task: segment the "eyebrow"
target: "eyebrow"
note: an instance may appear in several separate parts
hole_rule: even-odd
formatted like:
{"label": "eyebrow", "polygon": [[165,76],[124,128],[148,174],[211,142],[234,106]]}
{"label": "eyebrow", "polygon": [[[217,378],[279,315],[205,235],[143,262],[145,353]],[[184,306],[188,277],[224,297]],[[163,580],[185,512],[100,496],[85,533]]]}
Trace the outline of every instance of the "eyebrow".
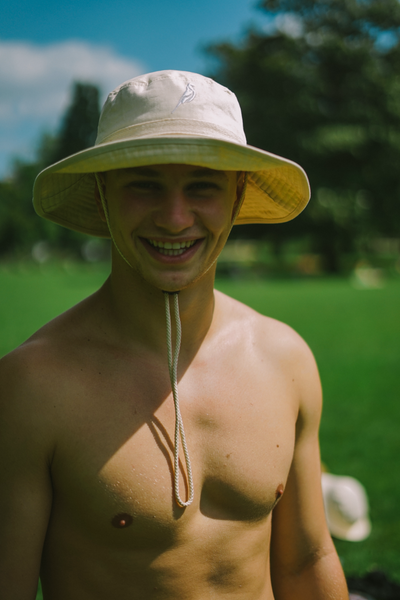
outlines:
{"label": "eyebrow", "polygon": [[[204,178],[211,177],[223,178],[227,179],[227,174],[223,171],[211,169],[204,167],[188,172],[188,176],[193,177],[199,178],[204,177]],[[164,175],[151,167],[132,167],[125,170],[129,173],[145,177],[160,178]]]}

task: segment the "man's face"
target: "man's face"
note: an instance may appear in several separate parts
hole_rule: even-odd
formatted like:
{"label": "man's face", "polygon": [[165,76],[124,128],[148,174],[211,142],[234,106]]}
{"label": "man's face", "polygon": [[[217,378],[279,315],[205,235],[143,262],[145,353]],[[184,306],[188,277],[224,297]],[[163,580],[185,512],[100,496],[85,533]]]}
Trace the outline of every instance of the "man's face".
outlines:
{"label": "man's face", "polygon": [[154,165],[147,167],[140,167],[110,171],[104,174],[105,191],[110,223],[114,238],[119,248],[131,266],[149,283],[162,290],[177,291],[198,280],[212,265],[221,251],[229,234],[233,218],[242,187],[242,178],[232,171],[218,171],[191,165]]}

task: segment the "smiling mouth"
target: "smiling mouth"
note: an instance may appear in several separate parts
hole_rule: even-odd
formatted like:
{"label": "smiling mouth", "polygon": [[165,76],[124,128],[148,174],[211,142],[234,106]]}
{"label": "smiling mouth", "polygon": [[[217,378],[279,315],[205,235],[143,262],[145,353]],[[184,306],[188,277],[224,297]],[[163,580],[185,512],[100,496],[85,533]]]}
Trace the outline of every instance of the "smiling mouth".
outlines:
{"label": "smiling mouth", "polygon": [[147,239],[148,243],[160,253],[166,256],[177,256],[181,255],[195,244],[197,240],[192,240],[184,242],[164,242],[153,240]]}

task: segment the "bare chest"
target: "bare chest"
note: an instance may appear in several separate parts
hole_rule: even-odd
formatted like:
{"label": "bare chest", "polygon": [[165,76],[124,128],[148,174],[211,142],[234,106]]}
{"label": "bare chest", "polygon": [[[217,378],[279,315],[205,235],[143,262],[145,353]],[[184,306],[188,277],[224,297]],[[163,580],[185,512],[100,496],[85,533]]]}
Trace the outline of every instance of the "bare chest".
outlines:
{"label": "bare chest", "polygon": [[[241,361],[214,369],[205,364],[195,364],[180,378],[179,387],[181,410],[194,477],[195,495],[193,505],[184,512],[176,506],[173,495],[174,408],[167,375],[146,371],[145,367],[131,373],[99,371],[76,381],[73,388],[74,397],[64,415],[53,465],[53,479],[55,494],[54,515],[67,526],[100,539],[111,538],[121,528],[139,544],[151,546],[163,539],[167,545],[176,539],[185,521],[195,515],[205,519],[253,522],[262,520],[270,514],[280,490],[285,484],[293,455],[296,412],[294,394],[284,375],[269,365],[256,365],[242,357]],[[181,452],[181,497],[187,497],[187,480]]]}

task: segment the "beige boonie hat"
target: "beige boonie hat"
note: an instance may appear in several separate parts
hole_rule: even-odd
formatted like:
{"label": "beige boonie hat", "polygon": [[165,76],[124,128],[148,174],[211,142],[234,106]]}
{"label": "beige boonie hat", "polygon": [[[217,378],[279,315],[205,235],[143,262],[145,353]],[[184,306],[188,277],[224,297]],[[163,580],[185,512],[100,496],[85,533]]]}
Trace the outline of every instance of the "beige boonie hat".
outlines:
{"label": "beige boonie hat", "polygon": [[301,167],[293,162],[246,144],[240,107],[235,95],[229,90],[209,78],[194,73],[168,70],[143,75],[125,82],[108,95],[100,117],[97,138],[94,146],[66,158],[42,171],[37,177],[34,188],[34,207],[39,215],[71,229],[101,237],[110,237],[107,225],[100,219],[94,197],[95,173],[115,169],[158,164],[188,164],[219,170],[245,171],[248,175],[245,196],[235,224],[258,223],[277,223],[291,220],[303,210],[309,201],[310,191],[307,176]]}
{"label": "beige boonie hat", "polygon": [[353,477],[333,475],[329,473],[322,473],[322,486],[325,511],[328,527],[331,534],[336,538],[348,541],[362,541],[368,537],[371,531],[371,523],[369,517],[369,511],[367,494],[361,483]]}

